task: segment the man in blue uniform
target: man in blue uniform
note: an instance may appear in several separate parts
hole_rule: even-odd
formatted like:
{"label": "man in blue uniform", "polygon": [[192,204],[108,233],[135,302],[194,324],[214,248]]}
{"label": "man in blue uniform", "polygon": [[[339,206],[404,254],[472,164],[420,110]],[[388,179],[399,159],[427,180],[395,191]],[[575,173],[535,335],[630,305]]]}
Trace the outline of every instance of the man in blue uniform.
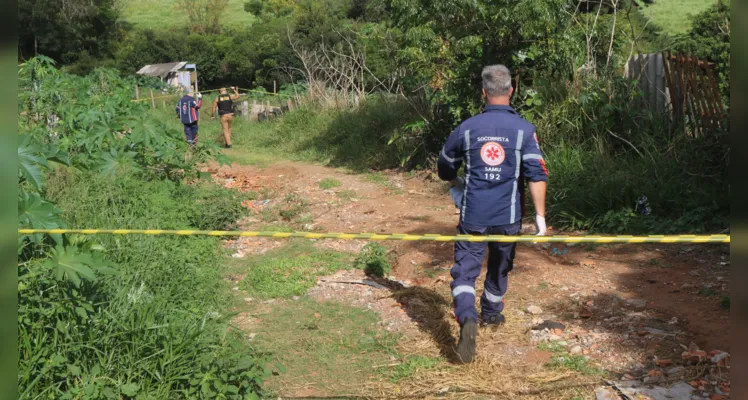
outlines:
{"label": "man in blue uniform", "polygon": [[198,130],[199,110],[202,104],[202,96],[199,92],[197,95],[197,100],[193,97],[194,93],[193,89],[188,89],[187,94],[178,101],[176,108],[176,112],[184,126],[184,130],[187,142],[191,145],[196,145],[198,141]]}
{"label": "man in blue uniform", "polygon": [[[452,196],[460,210],[459,234],[480,235],[516,235],[520,234],[523,209],[524,180],[528,181],[536,213],[537,235],[545,234],[545,198],[548,173],[533,125],[522,118],[508,103],[513,92],[510,71],[502,65],[491,65],[482,70],[482,92],[487,104],[482,113],[463,122],[449,136],[438,159],[438,174],[441,179],[452,183]],[[471,362],[475,353],[475,342],[479,317],[475,305],[475,282],[480,273],[487,243],[473,242],[455,242],[455,263],[451,271],[452,281],[451,286],[457,320],[461,327],[457,353],[463,362]],[[512,270],[516,243],[488,243],[488,268],[481,300],[481,324],[500,325],[506,320],[502,314],[508,281],[507,274]],[[457,176],[458,170],[464,164],[464,180]]]}

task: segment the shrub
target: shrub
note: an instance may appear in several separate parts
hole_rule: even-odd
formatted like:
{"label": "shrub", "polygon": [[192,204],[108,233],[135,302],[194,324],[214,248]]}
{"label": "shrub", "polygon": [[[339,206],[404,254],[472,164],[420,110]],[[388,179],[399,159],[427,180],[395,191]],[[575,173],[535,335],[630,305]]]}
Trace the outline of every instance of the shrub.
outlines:
{"label": "shrub", "polygon": [[386,248],[380,244],[372,242],[364,246],[355,262],[356,267],[364,270],[367,274],[380,277],[388,276],[391,272],[391,266],[388,260]]}
{"label": "shrub", "polygon": [[[19,271],[19,388],[33,396],[52,386],[55,399],[87,395],[93,398],[116,398],[141,396],[145,398],[241,398],[259,392],[268,359],[249,348],[239,333],[229,327],[230,314],[222,313],[230,305],[230,296],[223,282],[221,265],[215,262],[219,255],[219,237],[111,237],[103,236],[88,244],[76,244],[78,239],[71,237],[66,240],[84,250],[88,248],[106,250],[107,260],[114,265],[108,271],[97,268],[99,279],[81,281],[77,286],[74,280],[59,281],[50,269],[55,264],[41,259],[30,259]],[[207,183],[197,187],[170,181],[141,181],[131,174],[117,173],[109,178],[86,172],[71,172],[61,168],[48,176],[48,196],[62,211],[62,219],[74,226],[179,229],[190,228],[192,203],[195,198],[212,199],[229,204],[230,197],[219,188]],[[78,254],[56,255],[70,258]],[[223,220],[210,217],[219,225]]]}
{"label": "shrub", "polygon": [[235,228],[237,221],[246,214],[246,210],[241,204],[242,198],[234,191],[215,184],[201,184],[196,189],[194,194],[195,198],[190,204],[190,221],[192,225],[202,230],[230,230]]}

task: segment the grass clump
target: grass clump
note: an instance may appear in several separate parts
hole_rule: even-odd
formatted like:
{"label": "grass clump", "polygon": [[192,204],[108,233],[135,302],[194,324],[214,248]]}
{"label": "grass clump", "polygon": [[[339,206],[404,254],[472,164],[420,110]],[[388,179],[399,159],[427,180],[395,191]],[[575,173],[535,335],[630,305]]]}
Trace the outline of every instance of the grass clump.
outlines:
{"label": "grass clump", "polygon": [[292,220],[297,217],[301,214],[308,210],[308,203],[304,199],[299,196],[295,194],[290,194],[285,197],[284,203],[280,207],[278,211],[279,216],[285,220],[288,221]]}
{"label": "grass clump", "polygon": [[251,296],[263,299],[278,298],[287,298],[304,294],[311,287],[316,283],[316,277],[332,273],[338,270],[351,268],[352,257],[347,254],[333,251],[316,249],[307,241],[293,241],[287,245],[251,260],[246,269],[247,275],[239,286],[248,292]]}
{"label": "grass clump", "polygon": [[191,208],[190,221],[192,225],[197,227],[202,230],[230,230],[236,227],[236,222],[242,217],[246,215],[246,208],[241,205],[241,201],[245,199],[254,199],[254,196],[241,196],[235,191],[213,184],[209,184],[203,183],[196,187],[194,202]]}
{"label": "grass clump", "polygon": [[604,371],[599,368],[592,366],[583,356],[575,355],[560,355],[554,357],[551,362],[547,363],[546,366],[550,368],[563,369],[574,371],[587,375],[603,375]]}
{"label": "grass clump", "polygon": [[341,186],[342,184],[339,180],[332,178],[326,178],[322,180],[321,180],[319,184],[319,187],[324,190],[326,190]]}
{"label": "grass clump", "polygon": [[287,226],[294,225],[301,225],[310,223],[314,220],[309,213],[309,203],[300,196],[296,194],[289,194],[278,204],[272,207],[265,208],[260,211],[260,216],[263,222],[268,223],[273,223],[280,222]]}
{"label": "grass clump", "polygon": [[380,277],[384,277],[390,275],[392,269],[387,256],[387,249],[379,243],[372,242],[364,246],[361,251],[355,262],[356,267],[364,270],[367,274]]}
{"label": "grass clump", "polygon": [[[224,282],[219,250],[220,239],[212,237],[152,236],[101,236],[90,238],[69,236],[66,249],[57,251],[57,259],[108,265],[97,278],[83,281],[58,280],[46,262],[32,259],[19,268],[19,366],[18,385],[24,397],[117,399],[122,398],[214,398],[241,399],[261,393],[262,379],[268,376],[267,357],[254,351],[229,324],[230,316],[222,312],[231,305],[231,296]],[[195,199],[211,187],[199,188],[172,181],[144,181],[125,171],[110,177],[59,168],[48,176],[47,196],[61,209],[63,219],[71,226],[131,229],[194,229],[196,224],[206,226],[216,223],[214,217],[191,213]],[[72,248],[101,251],[103,257],[84,258]]]}
{"label": "grass clump", "polygon": [[730,310],[730,297],[728,296],[723,296],[720,303],[721,308],[725,310]]}
{"label": "grass clump", "polygon": [[555,342],[547,342],[538,345],[538,349],[552,353],[552,360],[546,364],[546,367],[556,369],[564,369],[579,372],[586,375],[601,375],[605,373],[602,369],[592,366],[584,356],[568,354],[565,347]]}
{"label": "grass clump", "polygon": [[390,379],[394,384],[404,379],[411,378],[418,370],[427,370],[436,368],[440,364],[441,360],[437,358],[422,356],[410,356],[402,363],[396,366],[393,371]]}
{"label": "grass clump", "polygon": [[337,197],[343,200],[350,200],[356,197],[356,192],[352,190],[343,190],[336,193]]}

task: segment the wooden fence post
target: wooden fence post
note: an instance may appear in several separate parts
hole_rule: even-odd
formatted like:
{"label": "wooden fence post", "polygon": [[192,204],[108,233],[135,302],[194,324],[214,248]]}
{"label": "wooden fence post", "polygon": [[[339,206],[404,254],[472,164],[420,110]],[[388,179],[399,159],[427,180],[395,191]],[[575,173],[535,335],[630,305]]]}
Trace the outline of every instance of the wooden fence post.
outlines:
{"label": "wooden fence post", "polygon": [[150,89],[150,94],[152,106],[152,109],[155,109],[155,101],[152,89]]}
{"label": "wooden fence post", "polygon": [[244,117],[244,119],[248,121],[250,118],[248,107],[248,101],[244,100],[241,104],[242,104],[242,114]]}
{"label": "wooden fence post", "polygon": [[139,100],[139,87],[136,83],[135,88],[136,100]]}

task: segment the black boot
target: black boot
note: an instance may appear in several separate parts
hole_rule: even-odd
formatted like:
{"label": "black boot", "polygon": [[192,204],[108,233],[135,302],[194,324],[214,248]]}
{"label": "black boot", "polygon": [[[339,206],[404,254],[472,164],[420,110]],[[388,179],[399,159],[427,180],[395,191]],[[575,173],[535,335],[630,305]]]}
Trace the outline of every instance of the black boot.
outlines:
{"label": "black boot", "polygon": [[228,149],[232,148],[232,145],[227,144],[226,143],[225,148]]}
{"label": "black boot", "polygon": [[503,325],[505,322],[505,318],[503,314],[499,314],[495,315],[489,315],[491,316],[483,315],[481,317],[481,325],[488,326],[496,326]]}
{"label": "black boot", "polygon": [[475,354],[476,344],[476,339],[478,330],[477,321],[473,319],[467,319],[461,326],[459,342],[457,348],[457,353],[459,360],[463,363],[472,363]]}

